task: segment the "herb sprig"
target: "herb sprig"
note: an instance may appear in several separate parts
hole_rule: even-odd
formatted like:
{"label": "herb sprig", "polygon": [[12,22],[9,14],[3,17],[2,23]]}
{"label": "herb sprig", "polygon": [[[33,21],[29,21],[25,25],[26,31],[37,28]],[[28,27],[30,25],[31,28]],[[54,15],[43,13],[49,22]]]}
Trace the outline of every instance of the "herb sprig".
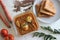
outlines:
{"label": "herb sprig", "polygon": [[44,33],[40,32],[42,33],[38,32],[35,32],[33,35],[34,38],[35,36],[38,37],[44,37],[44,40],[48,40],[55,39],[57,38],[51,35],[48,35]]}
{"label": "herb sprig", "polygon": [[46,26],[40,26],[42,29],[47,30],[55,34],[60,34],[60,30],[59,32],[60,29],[56,30],[58,29],[51,30],[53,29],[49,26],[45,27]]}

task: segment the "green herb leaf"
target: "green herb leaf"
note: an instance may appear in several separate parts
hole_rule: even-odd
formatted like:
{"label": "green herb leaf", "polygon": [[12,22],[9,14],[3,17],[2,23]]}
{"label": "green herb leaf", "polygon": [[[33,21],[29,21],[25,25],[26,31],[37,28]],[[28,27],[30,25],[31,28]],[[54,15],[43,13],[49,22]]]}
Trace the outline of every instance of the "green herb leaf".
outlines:
{"label": "green herb leaf", "polygon": [[36,32],[32,35],[34,36],[32,37],[37,36],[41,33],[38,32]]}
{"label": "green herb leaf", "polygon": [[45,35],[47,36],[45,40],[49,40],[47,39],[51,37],[50,35]]}
{"label": "green herb leaf", "polygon": [[44,33],[35,32],[33,36],[33,37],[36,36],[40,37],[44,36]]}
{"label": "green herb leaf", "polygon": [[56,39],[55,37],[50,37],[49,40]]}
{"label": "green herb leaf", "polygon": [[57,29],[51,30],[53,29],[49,26],[45,27],[46,26],[40,26],[42,29],[47,30],[55,34],[60,34],[60,30],[59,32],[60,28],[58,31]]}
{"label": "green herb leaf", "polygon": [[38,37],[44,37],[44,40],[48,40],[49,38],[49,40],[53,39],[57,39],[51,35],[48,35],[44,33],[35,32],[33,35],[34,38],[35,36]]}
{"label": "green herb leaf", "polygon": [[40,26],[42,29],[47,30],[53,32],[52,28],[49,26],[46,27]]}
{"label": "green herb leaf", "polygon": [[44,33],[40,33],[39,36],[40,37],[44,36],[45,34]]}
{"label": "green herb leaf", "polygon": [[55,28],[53,33],[58,34],[60,34],[60,31],[59,31],[56,29]]}
{"label": "green herb leaf", "polygon": [[44,37],[44,40],[47,40],[49,38],[46,34]]}

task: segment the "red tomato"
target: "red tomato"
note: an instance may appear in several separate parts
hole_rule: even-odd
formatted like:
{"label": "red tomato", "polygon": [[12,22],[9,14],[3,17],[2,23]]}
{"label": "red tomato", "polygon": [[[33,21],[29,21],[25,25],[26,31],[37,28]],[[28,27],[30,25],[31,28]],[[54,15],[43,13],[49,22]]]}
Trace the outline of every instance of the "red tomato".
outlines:
{"label": "red tomato", "polygon": [[3,39],[5,40],[9,40],[8,36],[7,36]]}
{"label": "red tomato", "polygon": [[3,39],[5,40],[14,40],[14,36],[11,34],[10,34]]}
{"label": "red tomato", "polygon": [[14,36],[11,34],[7,35],[9,36],[10,40],[14,40]]}
{"label": "red tomato", "polygon": [[8,36],[8,30],[6,29],[2,29],[1,31],[1,35],[4,37]]}

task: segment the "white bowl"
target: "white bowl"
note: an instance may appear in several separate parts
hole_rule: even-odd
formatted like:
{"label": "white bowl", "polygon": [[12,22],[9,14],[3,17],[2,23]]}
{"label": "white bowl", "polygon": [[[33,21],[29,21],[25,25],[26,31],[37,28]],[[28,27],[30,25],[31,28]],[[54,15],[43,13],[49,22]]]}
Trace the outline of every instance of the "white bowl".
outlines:
{"label": "white bowl", "polygon": [[[51,23],[55,22],[60,19],[60,2],[57,0],[50,0],[53,2],[56,9],[56,13],[54,17],[48,18],[40,18],[38,17],[36,18],[42,22],[47,23]],[[36,0],[33,6],[33,11],[36,16],[37,16],[36,13],[35,5],[41,2],[41,0],[36,1],[38,0]]]}

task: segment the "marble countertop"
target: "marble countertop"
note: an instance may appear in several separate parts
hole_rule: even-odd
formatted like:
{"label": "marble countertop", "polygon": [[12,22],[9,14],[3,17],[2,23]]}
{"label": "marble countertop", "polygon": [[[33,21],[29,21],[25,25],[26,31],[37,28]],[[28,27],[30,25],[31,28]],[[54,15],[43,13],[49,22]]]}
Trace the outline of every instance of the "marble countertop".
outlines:
{"label": "marble countertop", "polygon": [[[43,40],[43,37],[39,38],[38,37],[32,37],[33,34],[33,32],[27,34],[22,36],[17,33],[15,26],[12,26],[12,28],[10,29],[5,26],[5,24],[2,22],[2,20],[0,20],[0,30],[4,28],[7,29],[9,31],[9,33],[13,34],[15,38],[15,40]],[[20,12],[17,13],[12,11],[13,8],[12,7],[13,7],[13,4],[12,3],[13,3],[12,0],[10,0],[8,1],[8,0],[3,0],[4,2],[7,5],[8,10],[9,10],[10,14],[12,16],[12,20],[14,17],[15,16],[20,13]],[[39,26],[51,26],[52,29],[60,29],[60,19],[57,21],[53,23],[49,24],[42,23],[41,21],[38,20]],[[50,34],[54,36],[57,38],[57,40],[60,40],[60,35],[59,34],[56,35],[48,32],[50,32],[40,29],[40,27],[39,27],[39,29],[37,30],[38,32],[43,32],[47,34]],[[0,6],[0,13],[2,13],[3,14],[3,16],[5,16],[1,6]],[[0,35],[0,40],[3,40],[3,38],[1,37],[1,35]],[[10,6],[12,4],[12,6]],[[11,7],[12,9],[10,9]],[[11,2],[11,3],[10,2]],[[5,18],[6,18],[6,17]]]}

